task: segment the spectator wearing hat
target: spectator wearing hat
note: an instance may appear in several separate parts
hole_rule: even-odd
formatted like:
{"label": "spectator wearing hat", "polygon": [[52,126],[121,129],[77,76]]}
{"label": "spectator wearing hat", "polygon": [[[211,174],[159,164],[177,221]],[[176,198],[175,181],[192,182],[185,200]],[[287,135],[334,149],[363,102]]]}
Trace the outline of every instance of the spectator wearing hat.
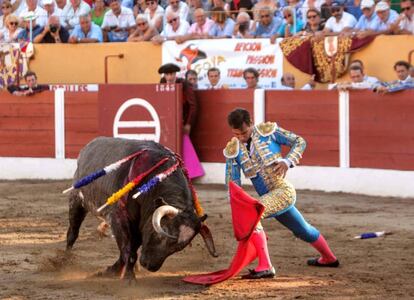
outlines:
{"label": "spectator wearing hat", "polygon": [[48,23],[44,28],[42,32],[33,39],[34,44],[35,43],[67,43],[69,38],[69,34],[67,30],[63,27],[61,26],[59,18],[56,16],[50,16],[49,19]]}
{"label": "spectator wearing hat", "polygon": [[376,13],[375,12],[375,4],[374,0],[362,0],[361,3],[361,9],[363,14],[359,19],[356,25],[355,26],[355,30],[357,31],[370,33],[375,32],[379,25],[379,19]]}
{"label": "spectator wearing hat", "polygon": [[79,17],[80,24],[75,26],[69,38],[69,42],[74,44],[79,43],[98,43],[103,42],[103,36],[101,28],[95,24],[91,22],[91,18],[89,15],[85,15]]}
{"label": "spectator wearing hat", "polygon": [[101,27],[103,31],[105,41],[114,42],[125,42],[128,38],[128,36],[132,33],[136,26],[135,19],[133,13],[133,11],[129,8],[121,6],[120,0],[111,0],[109,5],[111,9],[105,13],[102,25]]}
{"label": "spectator wearing hat", "polygon": [[398,18],[398,13],[395,11],[390,9],[389,5],[386,1],[381,1],[376,4],[375,8],[375,12],[377,15],[379,20],[377,28],[375,28],[376,33],[379,34],[392,34],[395,27],[394,23],[395,24]]}
{"label": "spectator wearing hat", "polygon": [[337,34],[350,32],[355,26],[357,22],[354,16],[344,11],[344,6],[336,1],[332,3],[331,10],[331,16],[326,22],[324,30],[324,34],[330,34],[337,35]]}
{"label": "spectator wearing hat", "polygon": [[21,18],[26,18],[28,17],[33,18],[30,13],[32,13],[36,19],[36,24],[41,27],[44,27],[47,23],[48,19],[47,12],[42,8],[38,5],[38,1],[36,0],[25,0],[26,2],[26,8],[22,10],[22,11],[19,16]]}
{"label": "spectator wearing hat", "polygon": [[396,23],[399,27],[396,28],[394,32],[398,34],[414,34],[414,5],[413,1],[409,0],[402,0],[400,4],[401,8],[401,13]]}
{"label": "spectator wearing hat", "polygon": [[[33,11],[26,11],[22,16],[23,22],[22,20],[23,30],[18,34],[17,39],[19,42],[22,41],[30,42],[38,35],[43,31],[43,27],[39,26],[36,21],[36,16]],[[30,33],[31,31],[31,35],[30,37]],[[31,28],[32,30],[29,29]]]}
{"label": "spectator wearing hat", "polygon": [[170,84],[181,83],[183,90],[183,138],[182,155],[184,163],[188,170],[190,179],[201,176],[205,174],[189,137],[191,131],[195,124],[198,110],[198,105],[193,88],[192,84],[180,78],[177,78],[176,73],[180,71],[180,68],[176,65],[172,63],[168,63],[161,66],[158,71],[159,74],[164,74],[159,83],[165,83]]}
{"label": "spectator wearing hat", "polygon": [[80,16],[84,16],[89,14],[90,10],[90,7],[85,1],[81,0],[68,0],[70,1],[69,5],[65,6],[65,8],[63,11],[63,15],[65,19],[65,25],[64,27],[70,32],[78,25],[80,24]]}
{"label": "spectator wearing hat", "polygon": [[57,7],[54,0],[43,0],[42,3],[43,3],[43,7],[47,13],[48,19],[49,21],[50,16],[57,16],[62,27],[63,26],[64,28],[65,24],[65,19],[63,15],[63,10]]}
{"label": "spectator wearing hat", "polygon": [[128,42],[133,42],[150,41],[153,37],[158,35],[158,31],[156,30],[154,26],[150,25],[147,19],[144,14],[139,14],[136,19],[136,28],[133,32],[128,38]]}

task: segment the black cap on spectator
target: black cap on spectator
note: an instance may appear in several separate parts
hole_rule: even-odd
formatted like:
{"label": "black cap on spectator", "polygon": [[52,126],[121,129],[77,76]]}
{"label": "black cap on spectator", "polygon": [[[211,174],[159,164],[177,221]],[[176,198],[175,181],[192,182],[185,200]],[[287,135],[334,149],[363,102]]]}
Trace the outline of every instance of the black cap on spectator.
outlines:
{"label": "black cap on spectator", "polygon": [[158,73],[160,74],[175,73],[180,71],[180,67],[172,63],[168,63],[163,65],[158,69]]}
{"label": "black cap on spectator", "polygon": [[332,2],[331,7],[336,7],[343,6],[345,5],[345,1],[341,0],[336,0]]}

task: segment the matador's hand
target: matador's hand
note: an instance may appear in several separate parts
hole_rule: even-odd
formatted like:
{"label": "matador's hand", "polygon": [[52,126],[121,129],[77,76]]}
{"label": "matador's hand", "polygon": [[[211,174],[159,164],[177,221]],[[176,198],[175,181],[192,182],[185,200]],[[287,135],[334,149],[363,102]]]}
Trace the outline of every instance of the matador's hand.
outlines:
{"label": "matador's hand", "polygon": [[275,174],[282,177],[283,179],[286,175],[286,173],[288,169],[288,167],[285,162],[280,161],[280,162],[274,164],[274,170]]}

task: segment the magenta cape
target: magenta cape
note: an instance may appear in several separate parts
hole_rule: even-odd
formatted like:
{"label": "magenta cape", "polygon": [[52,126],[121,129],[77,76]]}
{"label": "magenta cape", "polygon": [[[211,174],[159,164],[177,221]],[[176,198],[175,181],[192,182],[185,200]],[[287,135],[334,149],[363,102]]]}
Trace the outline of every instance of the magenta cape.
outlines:
{"label": "magenta cape", "polygon": [[253,261],[257,256],[256,250],[250,239],[253,231],[259,222],[264,210],[264,206],[257,200],[249,195],[241,188],[231,181],[229,185],[230,197],[230,201],[232,213],[232,219],[235,238],[238,242],[238,247],[235,255],[228,269],[206,274],[194,275],[183,278],[184,281],[189,283],[205,285],[209,285],[221,282],[237,275],[242,269]]}
{"label": "magenta cape", "polygon": [[187,168],[190,179],[196,178],[204,175],[204,171],[192,143],[188,134],[184,134],[183,137],[182,155],[185,166]]}

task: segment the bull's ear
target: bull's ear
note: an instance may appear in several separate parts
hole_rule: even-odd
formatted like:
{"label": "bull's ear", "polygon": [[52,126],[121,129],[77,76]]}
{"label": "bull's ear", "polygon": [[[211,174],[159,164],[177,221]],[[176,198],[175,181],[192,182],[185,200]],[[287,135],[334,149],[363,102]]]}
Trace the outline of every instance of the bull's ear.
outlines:
{"label": "bull's ear", "polygon": [[200,221],[203,222],[207,219],[208,215],[206,214],[204,214],[204,215],[200,217]]}
{"label": "bull's ear", "polygon": [[154,207],[155,209],[159,207],[164,205],[168,205],[168,202],[167,204],[163,197],[157,197],[159,198],[155,199],[154,203]]}

